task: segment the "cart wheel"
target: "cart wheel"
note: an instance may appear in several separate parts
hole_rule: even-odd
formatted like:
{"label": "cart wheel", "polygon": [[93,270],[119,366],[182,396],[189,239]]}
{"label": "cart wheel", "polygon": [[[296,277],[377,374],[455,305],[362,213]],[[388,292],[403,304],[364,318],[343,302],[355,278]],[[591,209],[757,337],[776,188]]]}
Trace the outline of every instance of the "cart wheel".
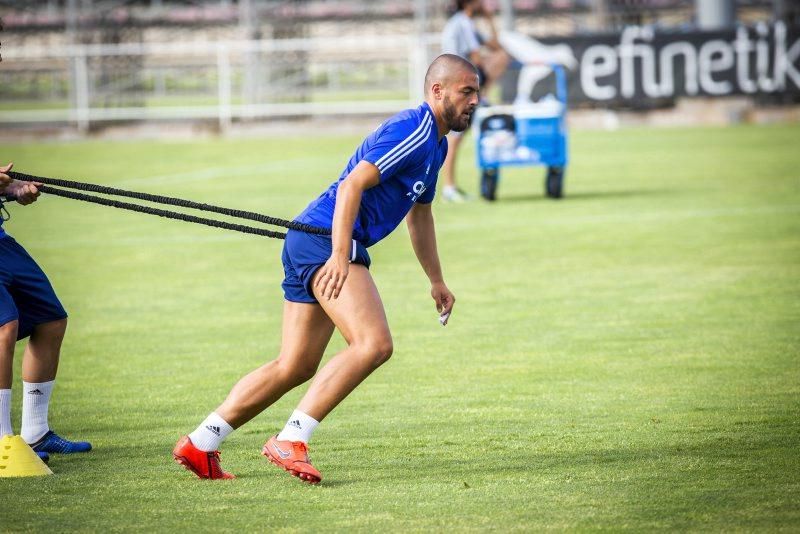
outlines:
{"label": "cart wheel", "polygon": [[561,198],[563,194],[563,183],[564,169],[561,167],[549,167],[548,170],[546,180],[546,193],[549,198]]}
{"label": "cart wheel", "polygon": [[488,201],[494,201],[496,198],[496,193],[498,178],[498,170],[494,168],[487,168],[482,171],[481,182],[481,196]]}

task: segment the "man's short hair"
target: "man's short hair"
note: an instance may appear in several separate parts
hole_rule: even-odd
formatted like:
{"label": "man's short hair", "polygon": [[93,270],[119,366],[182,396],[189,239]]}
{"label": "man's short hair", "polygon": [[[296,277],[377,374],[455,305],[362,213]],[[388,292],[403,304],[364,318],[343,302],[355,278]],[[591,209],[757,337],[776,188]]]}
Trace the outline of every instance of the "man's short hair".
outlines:
{"label": "man's short hair", "polygon": [[473,64],[463,57],[453,54],[446,53],[438,56],[429,66],[425,75],[424,86],[426,93],[434,81],[445,77],[444,71],[453,68],[461,68],[473,71],[480,79],[480,74],[478,70]]}
{"label": "man's short hair", "polygon": [[456,3],[456,10],[458,11],[462,11],[470,4],[475,0],[457,0]]}

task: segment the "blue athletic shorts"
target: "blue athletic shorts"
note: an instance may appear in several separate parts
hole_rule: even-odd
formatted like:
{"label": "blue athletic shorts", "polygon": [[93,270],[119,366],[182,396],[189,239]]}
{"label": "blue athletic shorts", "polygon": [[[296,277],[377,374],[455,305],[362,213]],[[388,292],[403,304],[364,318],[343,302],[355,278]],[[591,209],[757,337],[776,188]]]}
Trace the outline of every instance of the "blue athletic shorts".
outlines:
{"label": "blue athletic shorts", "polygon": [[[282,253],[282,259],[285,275],[282,285],[284,291],[285,299],[292,302],[311,303],[317,303],[311,288],[313,276],[317,269],[323,266],[331,256],[332,248],[332,241],[330,236],[317,235],[293,230],[288,230]],[[353,239],[350,254],[350,263],[360,264],[369,268],[371,260],[365,246]]]}
{"label": "blue athletic shorts", "polygon": [[11,236],[0,237],[0,326],[15,320],[19,321],[17,340],[30,336],[36,326],[42,324],[66,318],[67,314],[45,274],[27,252]]}

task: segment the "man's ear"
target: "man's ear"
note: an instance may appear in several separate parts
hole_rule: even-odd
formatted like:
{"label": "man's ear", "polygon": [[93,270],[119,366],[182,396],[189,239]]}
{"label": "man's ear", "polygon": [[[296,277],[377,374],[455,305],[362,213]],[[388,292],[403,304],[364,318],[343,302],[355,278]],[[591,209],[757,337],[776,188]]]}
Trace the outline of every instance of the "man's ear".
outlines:
{"label": "man's ear", "polygon": [[441,100],[443,95],[443,88],[441,83],[437,82],[431,85],[431,91],[433,95],[437,100]]}

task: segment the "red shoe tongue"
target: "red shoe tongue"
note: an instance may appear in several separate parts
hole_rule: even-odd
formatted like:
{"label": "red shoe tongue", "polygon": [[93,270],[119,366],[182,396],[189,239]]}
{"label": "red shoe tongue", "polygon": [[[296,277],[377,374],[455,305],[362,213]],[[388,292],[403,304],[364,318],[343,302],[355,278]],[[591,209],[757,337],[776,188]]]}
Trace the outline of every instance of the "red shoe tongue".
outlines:
{"label": "red shoe tongue", "polygon": [[309,461],[308,453],[308,449],[307,445],[303,442],[298,442],[295,446],[295,451],[301,455],[300,461],[308,463]]}

